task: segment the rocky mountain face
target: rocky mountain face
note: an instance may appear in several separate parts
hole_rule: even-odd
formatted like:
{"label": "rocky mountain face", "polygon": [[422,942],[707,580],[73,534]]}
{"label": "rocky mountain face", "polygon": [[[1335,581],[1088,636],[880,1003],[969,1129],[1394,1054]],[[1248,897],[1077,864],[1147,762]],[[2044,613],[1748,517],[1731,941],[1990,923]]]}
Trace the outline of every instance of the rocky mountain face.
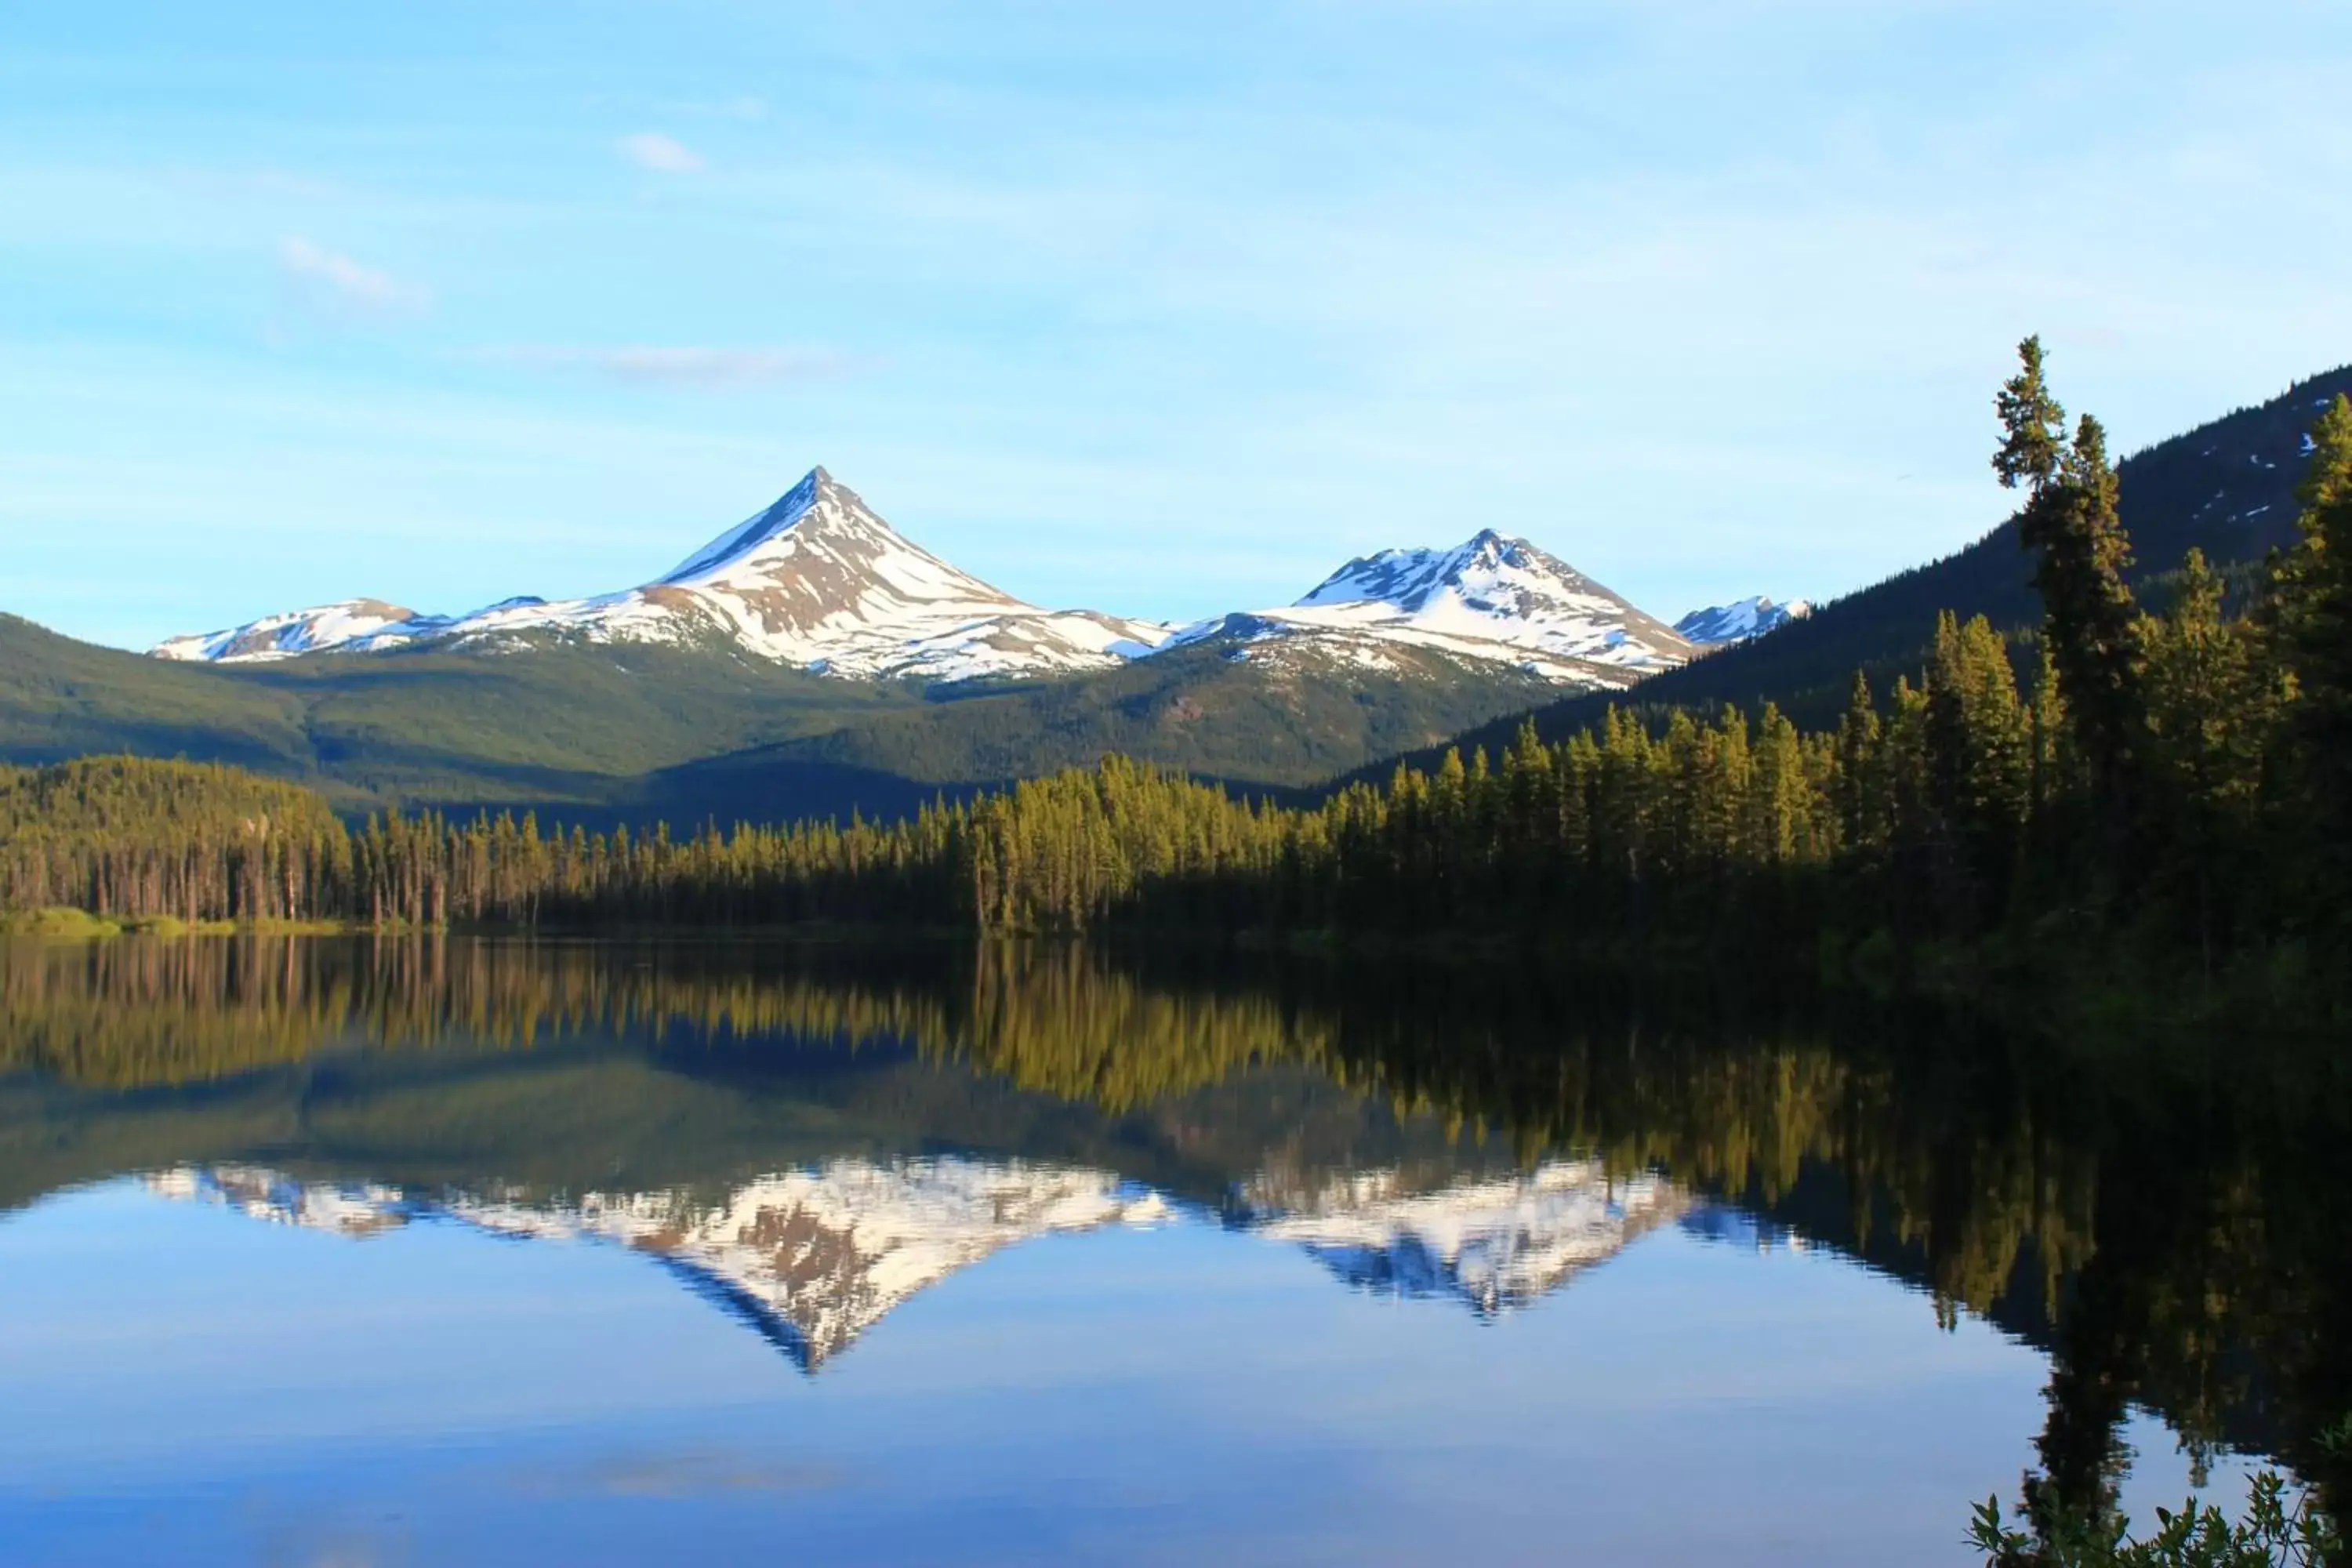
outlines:
{"label": "rocky mountain face", "polygon": [[1768,597],[1759,595],[1691,612],[1675,623],[1675,630],[1695,646],[1712,647],[1746,640],[1811,614],[1811,605],[1801,600],[1779,605]]}
{"label": "rocky mountain face", "polygon": [[1036,1163],[945,1156],[890,1161],[847,1159],[759,1178],[719,1194],[667,1191],[534,1197],[521,1193],[416,1192],[380,1184],[307,1181],[257,1166],[175,1167],[146,1178],[157,1196],[226,1205],[257,1219],[365,1238],[426,1218],[457,1222],[502,1237],[607,1242],[657,1259],[692,1289],[742,1318],[806,1371],[818,1370],[915,1294],[1017,1243],[1044,1236],[1192,1220],[1221,1224],[1303,1249],[1344,1283],[1381,1294],[1452,1300],[1485,1318],[1528,1306],[1652,1230],[1705,1210],[1684,1188],[1653,1174],[1612,1179],[1597,1161],[1553,1160],[1517,1177],[1455,1176],[1429,1184],[1396,1169],[1346,1172],[1307,1180],[1265,1175],[1242,1184],[1223,1214],[1190,1207],[1105,1170]]}
{"label": "rocky mountain face", "polygon": [[1087,610],[1050,611],[1025,603],[910,542],[820,467],[768,508],[712,541],[658,580],[623,592],[574,600],[511,599],[461,616],[427,615],[365,598],[274,616],[226,630],[172,638],[150,651],[163,658],[226,663],[269,661],[324,651],[368,652],[424,644],[496,647],[539,634],[597,643],[630,642],[731,647],[790,666],[838,677],[952,682],[995,676],[1053,675],[1108,668],[1172,648],[1215,643],[1236,659],[1284,666],[1307,662],[1393,674],[1422,674],[1448,665],[1506,666],[1559,687],[1610,689],[1687,659],[1693,645],[1678,633],[1529,543],[1486,531],[1451,549],[1393,550],[1349,563],[1292,605],[1220,617],[1182,628]]}

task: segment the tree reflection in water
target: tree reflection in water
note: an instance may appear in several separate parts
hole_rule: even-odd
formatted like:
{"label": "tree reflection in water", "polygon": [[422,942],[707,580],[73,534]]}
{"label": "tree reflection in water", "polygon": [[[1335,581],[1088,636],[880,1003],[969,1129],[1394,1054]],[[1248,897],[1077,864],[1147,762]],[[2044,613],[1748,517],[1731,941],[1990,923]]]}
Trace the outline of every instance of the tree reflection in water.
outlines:
{"label": "tree reflection in water", "polygon": [[1220,1208],[1367,1172],[1509,1174],[1558,1158],[1592,1159],[1612,1182],[1660,1177],[1923,1288],[1947,1322],[1971,1313],[2043,1347],[2051,1358],[2047,1418],[2024,1497],[2035,1517],[2102,1521],[2114,1510],[2126,1409],[2151,1408],[2196,1452],[2257,1450],[2310,1477],[2340,1518],[2347,1473],[2317,1440],[2352,1402],[2338,1195],[2352,1191],[2352,1102],[2342,1061],[2324,1042],[2195,1036],[2062,1037],[1942,1013],[1834,1005],[1751,993],[1647,994],[1611,977],[1464,964],[1342,963],[1202,952],[1117,954],[1052,943],[907,947],[496,942],[416,936],[0,943],[0,1199],[15,1206],[75,1181],[263,1158],[300,1177],[457,1187],[496,1177],[514,1194],[590,1192],[624,1168],[637,1190],[724,1190],[760,1173],[933,1145],[1031,1152]]}

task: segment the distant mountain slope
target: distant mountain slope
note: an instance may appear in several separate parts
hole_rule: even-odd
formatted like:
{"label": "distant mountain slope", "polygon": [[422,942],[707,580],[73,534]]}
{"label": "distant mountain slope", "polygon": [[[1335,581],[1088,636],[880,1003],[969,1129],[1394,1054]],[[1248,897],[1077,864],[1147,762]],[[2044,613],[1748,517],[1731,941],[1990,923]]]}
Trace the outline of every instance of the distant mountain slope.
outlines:
{"label": "distant mountain slope", "polygon": [[178,664],[77,642],[13,617],[0,616],[0,759],[26,763],[106,751],[227,761],[315,784],[344,810],[395,804],[499,802],[607,806],[638,797],[637,777],[702,756],[834,727],[874,710],[915,705],[917,694],[893,686],[853,686],[759,662],[655,647],[612,648],[538,647],[529,658],[486,658],[428,649],[222,667]]}
{"label": "distant mountain slope", "polygon": [[444,626],[446,618],[422,616],[414,610],[370,598],[360,598],[264,616],[242,626],[214,632],[172,637],[149,651],[157,658],[185,662],[238,662],[291,658],[305,653],[392,645],[412,640],[423,627]]}
{"label": "distant mountain slope", "polygon": [[1293,605],[1206,621],[1177,634],[1174,644],[1220,637],[1265,646],[1266,656],[1301,646],[1368,668],[1395,668],[1396,649],[1419,649],[1511,664],[1559,683],[1591,689],[1620,687],[1646,672],[1672,667],[1690,658],[1694,648],[1676,632],[1532,543],[1486,530],[1452,549],[1395,549],[1351,561]]}
{"label": "distant mountain slope", "polygon": [[1395,668],[1371,673],[1303,647],[1275,662],[1217,640],[1081,677],[920,689],[908,682],[841,681],[721,649],[533,638],[522,650],[488,658],[432,643],[384,652],[220,665],[176,663],[75,642],[16,618],[0,617],[0,761],[37,762],[106,751],[227,761],[316,784],[346,812],[393,805],[534,808],[583,823],[782,819],[803,816],[902,816],[934,795],[1091,762],[1114,750],[1248,785],[1298,786],[1526,706],[1558,689],[1539,677],[1488,661],[1404,647]]}
{"label": "distant mountain slope", "polygon": [[0,757],[21,763],[54,761],[96,752],[118,751],[233,763],[273,773],[299,772],[310,750],[300,700],[262,685],[224,679],[214,670],[184,668],[75,641],[13,616],[0,614]]}
{"label": "distant mountain slope", "polygon": [[1811,605],[1801,600],[1780,605],[1760,595],[1692,612],[1675,622],[1675,629],[1695,646],[1707,647],[1750,639],[1811,613]]}
{"label": "distant mountain slope", "polygon": [[789,781],[816,768],[903,777],[935,785],[1008,780],[1096,761],[1108,751],[1246,785],[1306,786],[1379,755],[1427,743],[1557,689],[1543,678],[1479,659],[1408,647],[1391,650],[1392,668],[1370,672],[1325,648],[1293,647],[1277,663],[1234,657],[1245,648],[1207,642],[1102,673],[929,702],[919,709],[880,710],[827,731],[690,764],[653,782],[654,798],[715,803],[761,799],[772,780]]}
{"label": "distant mountain slope", "polygon": [[[1824,605],[1806,617],[1644,680],[1630,697],[1598,694],[1569,698],[1533,710],[1539,732],[1555,739],[1598,721],[1611,700],[1663,706],[1776,703],[1807,724],[1829,724],[1843,709],[1855,668],[1865,668],[1882,692],[1899,670],[1916,674],[1939,610],[1986,616],[2005,630],[2037,626],[2042,612],[2013,522],[2006,521],[1961,552]],[[2141,582],[2176,571],[2190,546],[2201,547],[2217,564],[2259,561],[2270,548],[2293,543],[2308,428],[2321,408],[2340,393],[2352,393],[2352,365],[2307,379],[2262,405],[2242,409],[2126,458],[2119,467],[2123,515],[2135,546],[2134,578]],[[1497,750],[1508,744],[1522,718],[1515,716],[1466,731],[1449,743]],[[1430,763],[1444,749],[1430,747],[1407,759]],[[1359,775],[1386,774],[1393,762],[1384,759]]]}

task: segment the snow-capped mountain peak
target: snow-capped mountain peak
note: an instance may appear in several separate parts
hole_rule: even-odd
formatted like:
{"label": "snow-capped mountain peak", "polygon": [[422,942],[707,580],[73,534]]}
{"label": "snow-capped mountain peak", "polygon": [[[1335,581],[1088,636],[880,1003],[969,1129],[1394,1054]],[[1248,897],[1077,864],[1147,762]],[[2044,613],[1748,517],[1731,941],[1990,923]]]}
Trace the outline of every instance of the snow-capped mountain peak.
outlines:
{"label": "snow-capped mountain peak", "polygon": [[1745,640],[1811,614],[1811,605],[1801,599],[1781,605],[1761,595],[1727,604],[1694,611],[1675,622],[1675,629],[1696,646],[1710,647]]}
{"label": "snow-capped mountain peak", "polygon": [[815,508],[822,493],[838,488],[822,465],[813,469],[769,507],[719,536],[680,563],[660,580],[665,583],[678,583],[714,571],[792,531]]}
{"label": "snow-capped mountain peak", "polygon": [[[1378,664],[1382,646],[1407,645],[1469,659],[1506,662],[1561,683],[1590,687],[1626,685],[1642,674],[1682,663],[1692,650],[1684,638],[1601,584],[1526,541],[1486,528],[1454,547],[1391,549],[1352,560],[1290,605],[1255,613],[1255,638],[1274,658],[1302,647],[1349,656],[1359,663]],[[1225,634],[1229,617],[1187,628],[1176,640],[1190,641]]]}
{"label": "snow-capped mountain peak", "polygon": [[[736,641],[786,662],[871,674],[901,673],[900,665],[922,666],[940,637],[952,638],[957,651],[971,656],[1014,624],[1028,627],[1052,617],[908,542],[853,492],[818,467],[769,508],[717,538],[638,595],[647,605],[671,615],[714,612]],[[1102,656],[1084,639],[1073,652]]]}
{"label": "snow-capped mountain peak", "polygon": [[991,613],[1035,611],[1007,593],[959,570],[904,538],[859,498],[819,466],[765,510],[710,542],[657,581],[656,585],[749,592],[787,584],[805,589],[828,610],[838,610],[860,596],[879,592],[908,603],[974,605]]}
{"label": "snow-capped mountain peak", "polygon": [[1351,561],[1295,603],[1298,607],[1378,601],[1413,614],[1424,609],[1445,589],[1490,580],[1512,568],[1549,574],[1565,581],[1585,584],[1580,575],[1522,540],[1508,538],[1488,528],[1451,549],[1412,548],[1386,550]]}

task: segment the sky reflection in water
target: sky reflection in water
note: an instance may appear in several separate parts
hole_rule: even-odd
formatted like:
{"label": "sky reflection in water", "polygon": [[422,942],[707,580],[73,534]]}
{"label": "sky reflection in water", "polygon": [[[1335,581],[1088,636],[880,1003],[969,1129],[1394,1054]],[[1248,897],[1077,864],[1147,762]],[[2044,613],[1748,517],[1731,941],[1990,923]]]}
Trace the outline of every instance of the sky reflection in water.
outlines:
{"label": "sky reflection in water", "polygon": [[[1969,1316],[1945,1331],[1925,1294],[1838,1253],[1801,1244],[1658,1178],[1612,1179],[1563,1154],[1527,1179],[1484,1151],[1450,1173],[1426,1158],[1290,1173],[1214,1203],[1044,1151],[927,1147],[852,1149],[717,1187],[501,1190],[494,1180],[373,1189],[347,1150],[304,1184],[218,1161],[101,1180],[45,1195],[0,1222],[0,1535],[11,1561],[341,1563],[720,1561],[1038,1563],[1958,1563],[1969,1502],[2014,1487],[2043,1420],[2043,1355]],[[2135,1416],[2132,1505],[2177,1500],[2188,1469],[2161,1425]],[[1297,1099],[1297,1075],[1261,1068],[1227,1083],[1244,1100]],[[728,1093],[791,1100],[790,1073]],[[877,1071],[970,1074],[876,1054]]]}

